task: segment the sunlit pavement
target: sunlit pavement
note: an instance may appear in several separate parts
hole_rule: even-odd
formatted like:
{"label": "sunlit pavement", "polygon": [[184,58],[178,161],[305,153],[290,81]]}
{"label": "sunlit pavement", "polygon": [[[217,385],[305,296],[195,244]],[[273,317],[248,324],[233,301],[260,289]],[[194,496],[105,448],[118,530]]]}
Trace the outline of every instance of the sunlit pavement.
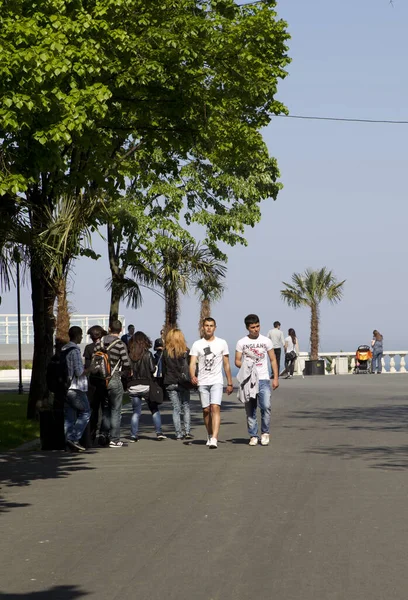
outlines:
{"label": "sunlit pavement", "polygon": [[[249,447],[243,406],[232,396],[225,399],[218,450],[207,449],[198,400],[192,399],[194,441],[188,444],[174,440],[169,405],[163,408],[164,431],[172,437],[162,442],[156,441],[149,414],[144,407],[140,442],[122,448],[93,450],[81,455],[60,453],[13,453],[1,456],[0,599],[70,600],[76,598],[107,600],[233,600],[386,600],[407,600],[406,557],[408,553],[408,378],[404,375],[361,375],[285,379],[273,396],[271,439],[270,447]],[[123,435],[127,437],[130,413],[127,407],[123,419]]]}

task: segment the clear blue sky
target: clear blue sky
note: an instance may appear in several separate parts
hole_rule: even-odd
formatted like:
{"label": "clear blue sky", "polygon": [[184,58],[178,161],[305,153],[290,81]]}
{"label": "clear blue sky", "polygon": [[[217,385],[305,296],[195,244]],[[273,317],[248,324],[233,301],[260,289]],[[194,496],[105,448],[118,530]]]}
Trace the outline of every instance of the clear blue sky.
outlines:
{"label": "clear blue sky", "polygon": [[[407,349],[405,320],[408,285],[406,281],[407,234],[406,174],[408,170],[408,125],[365,124],[304,121],[276,118],[264,132],[270,153],[278,159],[284,188],[277,200],[263,203],[263,221],[247,234],[248,247],[229,249],[227,290],[222,300],[214,306],[213,313],[218,322],[218,336],[226,338],[232,350],[238,338],[244,334],[243,317],[249,312],[259,313],[265,334],[275,319],[281,320],[285,333],[288,327],[296,328],[302,350],[308,350],[309,314],[306,309],[295,311],[285,306],[280,298],[281,281],[289,281],[292,273],[326,265],[341,279],[347,279],[343,301],[337,306],[321,306],[321,351],[351,350],[370,340],[373,327],[384,333],[385,349]],[[408,4],[402,0],[395,0],[393,8],[386,0],[344,0],[340,2],[286,0],[277,5],[280,16],[288,22],[291,35],[289,77],[280,84],[278,96],[293,114],[400,120],[408,120],[408,75],[406,65],[408,53]],[[70,301],[73,311],[83,313],[107,313],[109,299],[105,286],[109,271],[105,254],[97,263],[84,259],[76,263],[70,284],[72,292]],[[146,292],[144,306],[138,312],[121,307],[127,321],[155,338],[163,321],[163,302],[152,293]],[[197,337],[198,301],[192,297],[183,299],[181,325],[190,344]],[[15,291],[3,296],[2,313],[15,313]],[[31,312],[27,290],[23,295],[23,312]],[[95,240],[95,249],[104,252],[101,240]]]}

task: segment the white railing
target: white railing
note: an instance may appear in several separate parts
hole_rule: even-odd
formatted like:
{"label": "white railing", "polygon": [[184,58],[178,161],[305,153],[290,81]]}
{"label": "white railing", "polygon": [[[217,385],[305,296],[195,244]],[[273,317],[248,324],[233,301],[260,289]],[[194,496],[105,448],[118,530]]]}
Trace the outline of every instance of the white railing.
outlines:
{"label": "white railing", "polygon": [[[321,352],[318,357],[325,360],[325,375],[349,374],[353,373],[356,365],[355,360],[356,352]],[[405,357],[408,355],[408,350],[406,351],[384,351],[382,361],[382,372],[388,374],[407,373]],[[302,375],[305,367],[305,361],[309,359],[309,353],[301,352],[296,362],[294,375]]]}
{"label": "white railing", "polygon": [[[18,318],[16,314],[0,314],[0,344],[17,344],[18,338]],[[92,325],[101,325],[104,329],[108,329],[109,319],[109,315],[88,315],[74,314],[70,316],[70,326],[78,326],[82,328],[85,333]],[[22,344],[33,344],[33,327],[31,314],[21,314],[20,325]],[[119,318],[122,322],[123,326],[125,326],[124,318],[121,315]]]}

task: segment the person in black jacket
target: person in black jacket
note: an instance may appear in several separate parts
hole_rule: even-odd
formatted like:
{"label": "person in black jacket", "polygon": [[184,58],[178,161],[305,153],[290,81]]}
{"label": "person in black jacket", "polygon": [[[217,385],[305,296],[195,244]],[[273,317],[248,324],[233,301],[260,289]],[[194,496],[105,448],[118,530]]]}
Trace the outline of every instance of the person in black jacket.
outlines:
{"label": "person in black jacket", "polygon": [[142,400],[145,399],[151,412],[156,432],[157,440],[167,439],[162,430],[161,418],[158,403],[151,399],[151,390],[154,383],[153,376],[156,366],[150,351],[152,344],[150,339],[142,332],[137,331],[129,341],[129,354],[132,370],[132,377],[128,385],[128,390],[133,410],[131,421],[131,429],[130,442],[138,442],[138,436],[139,422],[142,409]]}
{"label": "person in black jacket", "polygon": [[[190,387],[189,366],[188,361],[189,353],[184,336],[180,329],[173,328],[169,331],[165,340],[165,346],[162,357],[163,373],[163,381],[168,396],[172,403],[173,409],[173,422],[175,429],[177,440],[186,439],[194,439],[190,432],[191,423],[190,412]],[[181,413],[183,413],[183,417],[184,433],[181,424]]]}
{"label": "person in black jacket", "polygon": [[[95,443],[97,431],[101,418],[101,398],[103,395],[104,391],[97,393],[97,388],[102,386],[106,387],[105,382],[101,382],[101,380],[90,375],[88,383],[88,398],[92,412],[89,424],[90,434],[92,443]],[[86,345],[84,351],[83,356],[85,360],[85,369],[89,369],[91,364],[92,358],[95,348],[96,343],[100,341],[102,337],[106,336],[108,332],[98,325],[94,325],[88,329],[87,334],[91,337],[92,342]],[[86,446],[85,440],[82,440],[84,446]]]}
{"label": "person in black jacket", "polygon": [[161,337],[156,339],[154,343],[154,349],[153,347],[155,364],[157,365],[156,377],[161,385],[163,384],[163,373],[162,360],[164,345],[164,328],[160,332]]}

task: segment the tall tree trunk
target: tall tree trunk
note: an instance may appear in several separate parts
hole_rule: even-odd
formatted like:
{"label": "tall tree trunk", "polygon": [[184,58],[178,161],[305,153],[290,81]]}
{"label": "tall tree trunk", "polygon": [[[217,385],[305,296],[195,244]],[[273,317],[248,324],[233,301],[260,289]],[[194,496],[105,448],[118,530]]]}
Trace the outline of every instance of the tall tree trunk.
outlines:
{"label": "tall tree trunk", "polygon": [[119,309],[122,292],[121,294],[121,286],[122,278],[120,277],[114,276],[112,277],[110,307],[109,323],[119,318]]}
{"label": "tall tree trunk", "polygon": [[46,383],[46,375],[47,367],[53,353],[53,337],[55,325],[53,310],[55,299],[55,291],[52,285],[47,279],[44,274],[43,266],[39,262],[38,257],[32,257],[30,274],[32,291],[33,325],[34,335],[34,345],[32,374],[27,409],[27,419],[35,419],[38,407],[46,403],[48,399],[48,391]]}
{"label": "tall tree trunk", "polygon": [[114,225],[108,221],[107,228],[107,239],[109,263],[111,274],[111,295],[109,320],[110,324],[113,320],[117,320],[119,316],[119,311],[120,301],[122,297],[122,286],[127,267],[123,260],[121,266],[120,261],[120,241],[115,245],[115,237],[121,239],[122,233],[122,229],[115,231]]}
{"label": "tall tree trunk", "polygon": [[56,330],[56,352],[59,352],[64,344],[69,342],[69,334],[70,318],[68,306],[66,282],[66,277],[64,277],[58,281],[57,288],[57,307]]}
{"label": "tall tree trunk", "polygon": [[318,360],[319,342],[319,307],[317,303],[312,303],[311,308],[311,315],[310,338],[311,360]]}
{"label": "tall tree trunk", "polygon": [[204,332],[203,327],[203,320],[211,316],[211,304],[209,299],[207,298],[206,298],[201,301],[201,305],[199,323],[199,329],[198,327],[200,337],[203,337]]}
{"label": "tall tree trunk", "polygon": [[171,289],[167,289],[165,292],[165,334],[163,335],[167,335],[167,333],[170,329],[178,327],[179,303],[179,294],[178,290]]}

